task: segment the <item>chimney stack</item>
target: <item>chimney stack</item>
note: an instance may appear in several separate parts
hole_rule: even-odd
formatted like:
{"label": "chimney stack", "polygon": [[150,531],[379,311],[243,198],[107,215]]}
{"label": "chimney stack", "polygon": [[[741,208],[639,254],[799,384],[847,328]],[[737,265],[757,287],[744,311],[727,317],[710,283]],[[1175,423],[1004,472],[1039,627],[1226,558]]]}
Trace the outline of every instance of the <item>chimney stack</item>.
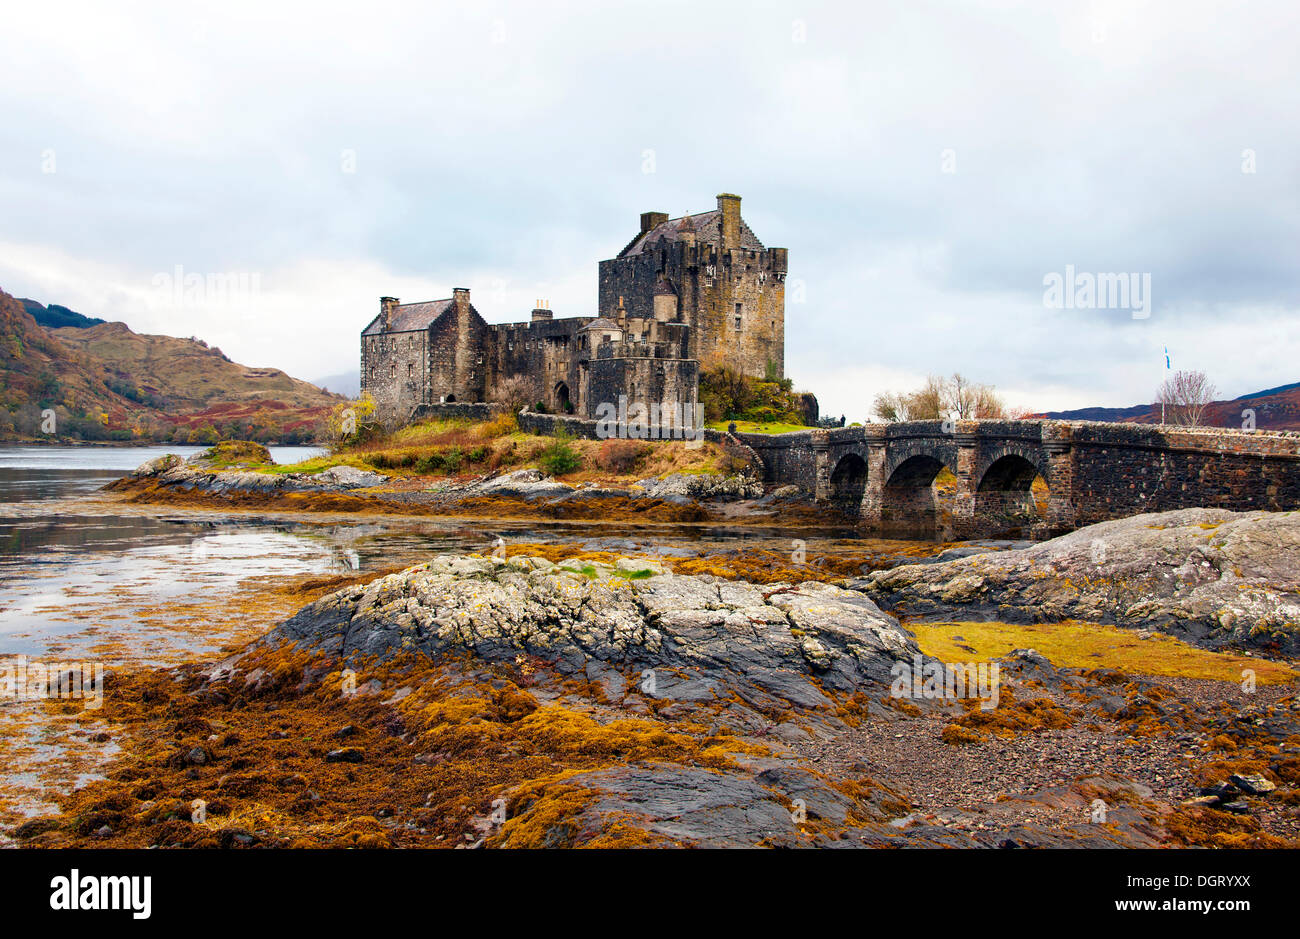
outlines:
{"label": "chimney stack", "polygon": [[644,234],[652,230],[659,225],[667,221],[669,217],[666,212],[643,212],[640,217],[641,223],[641,234]]}
{"label": "chimney stack", "polygon": [[470,303],[470,290],[467,288],[453,288],[453,301],[459,313],[463,314],[467,313]]}
{"label": "chimney stack", "polygon": [[729,193],[722,193],[717,195],[717,207],[722,217],[722,247],[725,249],[738,247],[740,237],[740,210],[741,196]]}
{"label": "chimney stack", "polygon": [[535,301],[535,306],[530,317],[533,322],[553,320],[553,316],[552,312],[549,308],[549,302],[545,300],[539,299]]}
{"label": "chimney stack", "polygon": [[392,316],[394,308],[401,302],[398,298],[390,297],[381,297],[381,304],[382,326],[383,331],[390,331],[392,324]]}

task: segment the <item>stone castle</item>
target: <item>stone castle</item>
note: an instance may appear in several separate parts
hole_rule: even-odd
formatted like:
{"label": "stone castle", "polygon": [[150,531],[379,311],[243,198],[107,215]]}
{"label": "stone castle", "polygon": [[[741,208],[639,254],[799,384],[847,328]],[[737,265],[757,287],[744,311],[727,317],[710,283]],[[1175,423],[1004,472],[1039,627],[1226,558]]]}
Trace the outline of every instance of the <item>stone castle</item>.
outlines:
{"label": "stone castle", "polygon": [[496,401],[506,379],[523,378],[530,406],[594,419],[601,405],[617,406],[620,396],[648,408],[652,403],[695,410],[701,368],[722,360],[753,376],[784,375],[784,287],[788,258],[786,248],[765,248],[741,217],[739,195],[720,194],[716,210],[672,219],[660,212],[642,213],[639,232],[615,258],[600,262],[597,315],[555,318],[545,301],[538,301],[529,321],[489,325],[472,305],[468,288],[455,288],[450,299],[402,304],[397,298],[382,297],[380,312],[361,333],[361,389],[375,399],[378,417],[386,423],[404,423],[420,405]]}

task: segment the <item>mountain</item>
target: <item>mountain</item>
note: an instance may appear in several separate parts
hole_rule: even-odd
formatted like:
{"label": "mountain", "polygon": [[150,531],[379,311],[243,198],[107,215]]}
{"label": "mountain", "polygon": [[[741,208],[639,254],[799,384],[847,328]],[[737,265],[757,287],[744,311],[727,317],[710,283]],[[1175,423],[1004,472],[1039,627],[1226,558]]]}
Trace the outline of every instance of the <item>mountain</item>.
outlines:
{"label": "mountain", "polygon": [[60,305],[52,304],[47,307],[36,301],[28,299],[22,299],[17,302],[22,304],[38,325],[51,329],[64,327],[87,327],[105,323],[103,319],[87,317]]}
{"label": "mountain", "polygon": [[[59,306],[17,300],[0,290],[0,437],[41,437],[41,413],[49,408],[55,412],[58,435],[77,439],[210,441],[222,436],[286,442],[311,441],[330,412],[343,398],[274,369],[243,366],[199,339],[137,334],[123,323],[95,320]],[[70,324],[51,328],[40,326],[36,314],[49,321]]]}
{"label": "mountain", "polygon": [[[1234,399],[1213,401],[1206,408],[1201,422],[1207,426],[1242,428],[1248,420],[1246,411],[1253,411],[1254,425],[1258,429],[1281,430],[1300,430],[1300,381],[1242,395]],[[1143,423],[1160,423],[1160,406],[1156,404],[1145,404],[1126,408],[1112,408],[1098,407],[1046,413],[1043,417],[1067,420],[1088,420]]]}
{"label": "mountain", "polygon": [[40,435],[45,411],[53,411],[56,434],[109,438],[106,428],[128,426],[146,407],[119,394],[111,385],[111,376],[102,364],[68,348],[37,323],[21,302],[0,290],[0,438]]}
{"label": "mountain", "polygon": [[198,339],[135,333],[123,323],[116,322],[87,327],[68,327],[52,330],[53,335],[68,347],[85,352],[123,378],[131,378],[140,396],[182,411],[201,410],[212,404],[274,400],[295,408],[331,406],[339,400],[313,384],[291,377],[279,369],[249,367],[231,361],[222,351]]}
{"label": "mountain", "polygon": [[328,376],[314,380],[313,384],[335,393],[341,394],[350,399],[356,399],[360,393],[360,374],[358,370]]}

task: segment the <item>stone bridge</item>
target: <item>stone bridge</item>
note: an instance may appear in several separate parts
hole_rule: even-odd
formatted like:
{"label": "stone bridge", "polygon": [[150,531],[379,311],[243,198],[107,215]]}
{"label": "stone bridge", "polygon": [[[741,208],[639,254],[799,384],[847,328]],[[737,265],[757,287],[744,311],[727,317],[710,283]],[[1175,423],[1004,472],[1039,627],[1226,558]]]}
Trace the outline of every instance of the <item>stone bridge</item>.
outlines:
{"label": "stone bridge", "polygon": [[1100,521],[1147,512],[1189,507],[1288,510],[1300,507],[1300,434],[1092,422],[971,420],[903,422],[775,435],[734,434],[758,454],[767,485],[794,485],[884,533],[960,538],[1006,536],[1047,537]]}

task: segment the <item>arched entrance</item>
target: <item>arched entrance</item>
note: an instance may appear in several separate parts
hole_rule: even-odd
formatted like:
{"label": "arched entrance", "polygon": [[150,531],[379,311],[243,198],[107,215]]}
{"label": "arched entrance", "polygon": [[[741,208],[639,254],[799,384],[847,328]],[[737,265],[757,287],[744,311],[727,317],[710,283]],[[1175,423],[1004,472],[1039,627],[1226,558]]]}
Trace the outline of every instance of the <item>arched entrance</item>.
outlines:
{"label": "arched entrance", "polygon": [[838,461],[830,477],[832,500],[836,507],[845,513],[857,516],[861,514],[861,507],[867,480],[867,465],[861,457],[855,454],[847,454]]}
{"label": "arched entrance", "polygon": [[1047,485],[1035,463],[1017,454],[1007,454],[996,459],[984,473],[978,484],[975,495],[975,514],[982,529],[1000,533],[1026,535],[1033,525],[1046,519],[1048,506],[1048,492]]}
{"label": "arched entrance", "polygon": [[562,413],[572,412],[573,408],[570,398],[570,393],[568,385],[564,382],[560,382],[555,387],[554,391],[555,399],[558,410]]}
{"label": "arched entrance", "polygon": [[881,522],[901,534],[932,535],[939,523],[940,494],[936,492],[936,481],[947,467],[941,460],[929,455],[915,455],[903,461],[890,475],[882,491]]}

